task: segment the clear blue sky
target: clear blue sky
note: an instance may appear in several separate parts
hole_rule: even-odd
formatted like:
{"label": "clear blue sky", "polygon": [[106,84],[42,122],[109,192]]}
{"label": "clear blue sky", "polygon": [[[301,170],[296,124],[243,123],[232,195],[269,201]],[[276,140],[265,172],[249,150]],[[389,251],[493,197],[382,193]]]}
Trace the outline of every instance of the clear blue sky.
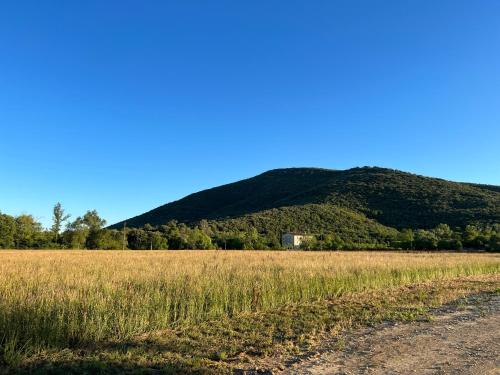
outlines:
{"label": "clear blue sky", "polygon": [[135,215],[198,190],[248,177],[272,168],[296,166],[312,166],[341,169],[370,164],[455,180],[500,184],[500,1],[398,1],[103,1],[20,1],[3,1],[0,7],[0,210],[10,214],[30,213],[49,226],[53,204],[58,201],[75,217],[94,207],[110,223]]}

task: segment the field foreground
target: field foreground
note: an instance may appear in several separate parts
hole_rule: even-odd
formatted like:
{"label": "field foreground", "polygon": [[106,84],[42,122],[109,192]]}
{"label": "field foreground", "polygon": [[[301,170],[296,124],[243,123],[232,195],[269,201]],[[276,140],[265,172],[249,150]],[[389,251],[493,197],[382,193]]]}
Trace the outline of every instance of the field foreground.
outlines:
{"label": "field foreground", "polygon": [[[389,322],[345,334],[335,340],[322,345],[321,351],[307,359],[294,364],[285,372],[305,375],[326,374],[352,374],[368,372],[373,375],[394,374],[462,374],[475,375],[498,374],[500,367],[500,359],[497,355],[500,351],[500,295],[483,293],[465,298],[432,312],[432,319],[404,324]],[[344,347],[339,347],[338,341],[345,342]]]}
{"label": "field foreground", "polygon": [[470,293],[499,289],[500,258],[492,254],[357,252],[316,252],[146,251],[1,251],[0,257],[0,366],[7,371],[58,371],[62,373],[91,371],[112,372],[226,372],[236,367],[249,368],[267,355],[298,353],[314,346],[321,335],[335,333],[346,327],[387,319],[410,320],[425,316],[426,309]]}

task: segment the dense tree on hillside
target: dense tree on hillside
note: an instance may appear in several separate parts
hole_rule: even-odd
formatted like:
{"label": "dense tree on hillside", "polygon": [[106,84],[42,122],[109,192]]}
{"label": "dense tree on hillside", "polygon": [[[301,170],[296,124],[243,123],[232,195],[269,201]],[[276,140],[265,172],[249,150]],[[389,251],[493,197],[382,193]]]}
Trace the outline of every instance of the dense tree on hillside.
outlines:
{"label": "dense tree on hillside", "polygon": [[[448,224],[441,224],[429,229],[406,229],[398,230],[382,225],[360,213],[343,207],[329,204],[325,205],[306,205],[298,207],[286,207],[223,220],[205,220],[190,225],[172,220],[160,226],[146,225],[142,228],[126,228],[122,231],[103,228],[105,222],[94,209],[68,223],[65,231],[55,241],[54,232],[57,225],[46,231],[31,215],[12,216],[0,213],[0,248],[63,248],[86,249],[173,249],[281,249],[281,235],[287,231],[307,231],[310,237],[301,247],[306,250],[396,249],[437,250],[483,249],[489,251],[500,251],[500,224],[473,223],[462,228],[458,227],[451,228]],[[66,216],[60,207],[56,209],[61,219]]]}
{"label": "dense tree on hillside", "polygon": [[417,250],[432,250],[437,249],[438,242],[438,238],[436,234],[432,231],[420,229],[415,232],[414,247]]}
{"label": "dense tree on hillside", "polygon": [[[463,228],[468,224],[477,223],[482,225],[500,222],[500,187],[453,182],[435,178],[425,177],[390,169],[365,167],[340,171],[310,168],[296,168],[272,170],[255,177],[192,194],[178,201],[167,204],[137,217],[127,220],[127,225],[134,227],[141,227],[148,223],[155,225],[161,225],[174,219],[189,225],[200,223],[201,220],[222,221],[263,213],[275,209],[315,206],[317,215],[332,206],[344,208],[362,215],[388,227],[397,228],[430,229],[441,223]],[[322,228],[313,228],[312,232],[319,232]],[[119,222],[114,228],[118,229],[123,225]]]}
{"label": "dense tree on hillside", "polygon": [[500,251],[500,232],[497,232],[491,236],[489,240],[489,243],[487,249],[490,251]]}
{"label": "dense tree on hillside", "polygon": [[[275,248],[280,239],[283,232],[289,231],[306,232],[310,234],[321,235],[334,234],[345,243],[362,243],[381,244],[390,242],[393,237],[397,235],[397,230],[381,225],[361,214],[345,208],[329,204],[323,205],[309,205],[268,210],[238,218],[209,222],[213,232],[236,233],[244,233],[242,240],[245,246],[255,247],[251,244],[257,242],[266,248]],[[258,235],[262,238],[257,239]]]}
{"label": "dense tree on hillside", "polygon": [[150,246],[149,248],[153,250],[165,250],[169,248],[168,242],[167,238],[163,236],[161,232],[155,230],[148,232],[148,234]]}
{"label": "dense tree on hillside", "polygon": [[415,238],[414,231],[411,229],[403,229],[397,234],[395,238],[392,242],[392,246],[396,248],[409,249],[414,249],[414,242]]}
{"label": "dense tree on hillside", "polygon": [[146,249],[149,247],[149,241],[147,232],[144,230],[136,228],[133,228],[127,232],[127,237],[128,247],[133,250]]}
{"label": "dense tree on hillside", "polygon": [[95,229],[91,229],[86,241],[86,247],[89,249],[116,250],[122,249],[123,245],[123,236],[121,232],[117,230]]}
{"label": "dense tree on hillside", "polygon": [[211,237],[206,233],[210,233],[211,230],[206,223],[202,223],[202,227],[198,226],[191,227],[183,223],[178,223],[172,220],[167,223],[167,224],[160,226],[159,230],[167,241],[168,244],[166,248],[175,249],[210,249],[214,248]]}
{"label": "dense tree on hillside", "polygon": [[133,228],[127,231],[127,236],[128,248],[136,250],[144,250],[151,249],[155,250],[168,249],[168,241],[166,237],[162,235],[162,233],[150,227],[148,230]]}

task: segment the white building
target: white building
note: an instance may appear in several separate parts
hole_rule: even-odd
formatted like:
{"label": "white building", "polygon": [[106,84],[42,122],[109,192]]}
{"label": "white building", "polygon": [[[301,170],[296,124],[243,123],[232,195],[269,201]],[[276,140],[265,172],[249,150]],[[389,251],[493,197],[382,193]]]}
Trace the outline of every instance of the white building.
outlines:
{"label": "white building", "polygon": [[282,235],[282,246],[287,249],[299,249],[304,241],[310,240],[314,237],[312,236],[300,233],[286,233]]}

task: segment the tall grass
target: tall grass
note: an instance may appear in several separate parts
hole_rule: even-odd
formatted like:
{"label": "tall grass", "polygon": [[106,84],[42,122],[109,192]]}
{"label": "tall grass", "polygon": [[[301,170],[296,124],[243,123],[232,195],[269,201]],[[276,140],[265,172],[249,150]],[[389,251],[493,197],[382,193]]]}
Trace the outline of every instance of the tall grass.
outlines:
{"label": "tall grass", "polygon": [[276,252],[172,251],[156,252],[108,251],[0,251],[0,345],[5,355],[21,348],[30,351],[46,348],[68,347],[87,342],[126,339],[138,334],[248,312],[272,309],[286,304],[334,298],[342,294],[475,274],[498,273],[500,269],[499,256],[484,254],[412,254],[369,252],[339,253]]}

